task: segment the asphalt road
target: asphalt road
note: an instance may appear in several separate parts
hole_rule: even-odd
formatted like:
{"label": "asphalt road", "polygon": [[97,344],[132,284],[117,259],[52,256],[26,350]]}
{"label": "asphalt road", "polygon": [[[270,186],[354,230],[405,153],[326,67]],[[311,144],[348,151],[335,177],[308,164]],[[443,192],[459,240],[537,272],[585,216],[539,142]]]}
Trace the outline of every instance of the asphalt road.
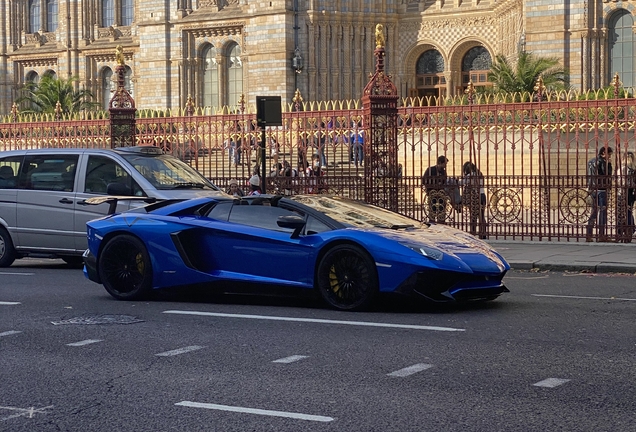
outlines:
{"label": "asphalt road", "polygon": [[[385,299],[370,313],[344,313],[318,307],[307,301],[229,296],[220,299],[200,294],[167,293],[150,302],[121,302],[111,299],[102,287],[85,280],[80,270],[68,268],[59,261],[22,260],[9,269],[0,269],[0,431],[534,431],[635,431],[636,370],[634,366],[636,294],[636,276],[569,273],[510,272],[505,278],[511,292],[493,302],[457,307],[438,307]],[[108,320],[139,320],[117,325]]]}

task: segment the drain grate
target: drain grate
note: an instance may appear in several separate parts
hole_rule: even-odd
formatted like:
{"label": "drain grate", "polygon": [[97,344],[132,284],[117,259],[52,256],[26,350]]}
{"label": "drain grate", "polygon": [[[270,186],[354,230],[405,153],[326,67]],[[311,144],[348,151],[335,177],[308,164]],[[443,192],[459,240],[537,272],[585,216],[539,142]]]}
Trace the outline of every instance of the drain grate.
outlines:
{"label": "drain grate", "polygon": [[133,324],[145,321],[129,315],[85,315],[87,316],[76,317],[52,322],[53,325],[64,325],[68,324],[79,325],[93,325],[116,324]]}

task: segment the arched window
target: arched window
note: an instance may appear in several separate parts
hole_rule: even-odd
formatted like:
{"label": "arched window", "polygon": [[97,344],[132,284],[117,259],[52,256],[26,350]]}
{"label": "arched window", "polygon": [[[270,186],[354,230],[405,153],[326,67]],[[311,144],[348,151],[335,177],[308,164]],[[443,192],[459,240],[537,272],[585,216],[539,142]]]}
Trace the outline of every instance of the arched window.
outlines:
{"label": "arched window", "polygon": [[633,29],[634,20],[630,12],[624,9],[611,16],[609,23],[609,35],[608,39],[610,52],[610,59],[609,72],[610,76],[606,77],[610,82],[614,73],[618,73],[624,87],[632,87],[636,85],[636,79],[635,74],[636,70],[635,63],[636,55],[635,44],[636,40]]}
{"label": "arched window", "polygon": [[124,87],[133,98],[134,100],[134,89],[132,77],[132,70],[129,66],[125,66],[124,81]]}
{"label": "arched window", "polygon": [[120,0],[121,21],[120,25],[127,26],[131,25],[134,19],[134,5],[133,0]]}
{"label": "arched window", "polygon": [[30,71],[26,76],[26,82],[28,82],[39,83],[40,79],[40,78],[37,72],[33,71]]}
{"label": "arched window", "polygon": [[30,0],[29,5],[29,27],[30,33],[38,32],[41,28],[41,9],[40,0]]}
{"label": "arched window", "polygon": [[101,76],[101,84],[102,106],[106,111],[109,107],[109,103],[112,96],[112,90],[114,90],[113,73],[112,69],[108,67],[103,69]]}
{"label": "arched window", "polygon": [[46,0],[47,16],[47,25],[46,27],[48,32],[55,32],[58,27],[58,0]]}
{"label": "arched window", "polygon": [[436,97],[443,96],[446,90],[446,81],[443,74],[444,70],[444,61],[442,56],[437,49],[430,49],[421,54],[416,63],[416,74],[417,96],[424,97]]}
{"label": "arched window", "polygon": [[487,78],[487,76],[492,64],[492,59],[490,54],[486,48],[481,46],[470,48],[462,60],[462,92],[471,80],[474,86],[484,86],[489,85]]}
{"label": "arched window", "polygon": [[217,59],[217,51],[215,47],[210,45],[203,52],[203,68],[204,66],[203,75],[203,106],[219,107],[219,75]]}
{"label": "arched window", "polygon": [[53,79],[57,79],[57,75],[55,71],[51,70],[47,70],[43,75],[49,77]]}
{"label": "arched window", "polygon": [[115,24],[114,4],[114,0],[102,0],[102,27],[109,27]]}
{"label": "arched window", "polygon": [[240,97],[243,92],[243,74],[241,52],[239,45],[235,44],[229,49],[229,55],[226,63],[228,70],[228,106],[234,106],[238,104]]}

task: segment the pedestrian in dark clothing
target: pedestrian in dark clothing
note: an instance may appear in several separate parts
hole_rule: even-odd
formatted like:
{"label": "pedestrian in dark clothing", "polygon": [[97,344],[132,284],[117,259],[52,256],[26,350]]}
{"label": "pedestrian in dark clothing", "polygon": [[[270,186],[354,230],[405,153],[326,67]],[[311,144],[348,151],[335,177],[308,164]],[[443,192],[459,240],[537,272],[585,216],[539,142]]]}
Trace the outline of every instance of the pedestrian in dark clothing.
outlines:
{"label": "pedestrian in dark clothing", "polygon": [[484,176],[474,163],[468,161],[464,163],[462,168],[463,176],[460,182],[464,187],[464,191],[462,197],[462,204],[467,205],[469,210],[470,218],[470,231],[472,235],[479,236],[480,239],[487,239],[485,213],[487,201],[485,190],[485,185]]}
{"label": "pedestrian in dark clothing", "polygon": [[449,160],[444,156],[437,157],[437,164],[426,169],[422,178],[422,183],[426,190],[428,202],[428,216],[430,222],[434,222],[443,223],[446,218],[446,207],[448,200],[448,196],[446,193],[445,188],[447,181],[447,176],[446,167]]}
{"label": "pedestrian in dark clothing", "polygon": [[587,242],[593,242],[593,228],[595,223],[597,223],[598,229],[598,242],[608,242],[609,238],[606,233],[607,219],[608,192],[611,188],[612,165],[609,159],[613,152],[612,147],[601,147],[598,152],[598,156],[590,160],[587,165],[588,187],[589,192],[592,198],[592,207],[587,226],[586,237]]}
{"label": "pedestrian in dark clothing", "polygon": [[635,191],[636,183],[636,171],[635,154],[630,151],[625,154],[625,164],[617,168],[618,189],[617,198],[618,217],[619,225],[617,230],[620,242],[631,243],[634,232],[634,225],[633,206],[636,199]]}

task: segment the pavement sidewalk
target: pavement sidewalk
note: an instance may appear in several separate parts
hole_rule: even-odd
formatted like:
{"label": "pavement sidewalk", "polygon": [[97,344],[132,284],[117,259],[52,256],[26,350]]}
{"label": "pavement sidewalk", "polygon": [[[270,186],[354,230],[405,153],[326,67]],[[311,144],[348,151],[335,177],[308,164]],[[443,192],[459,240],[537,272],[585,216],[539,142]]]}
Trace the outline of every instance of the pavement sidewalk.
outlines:
{"label": "pavement sidewalk", "polygon": [[533,269],[561,271],[581,271],[601,273],[615,272],[620,273],[636,273],[636,244],[632,243],[627,244],[617,243],[589,243],[537,241],[517,241],[493,240],[487,242],[493,247],[506,259],[513,269],[520,270],[529,270]]}

